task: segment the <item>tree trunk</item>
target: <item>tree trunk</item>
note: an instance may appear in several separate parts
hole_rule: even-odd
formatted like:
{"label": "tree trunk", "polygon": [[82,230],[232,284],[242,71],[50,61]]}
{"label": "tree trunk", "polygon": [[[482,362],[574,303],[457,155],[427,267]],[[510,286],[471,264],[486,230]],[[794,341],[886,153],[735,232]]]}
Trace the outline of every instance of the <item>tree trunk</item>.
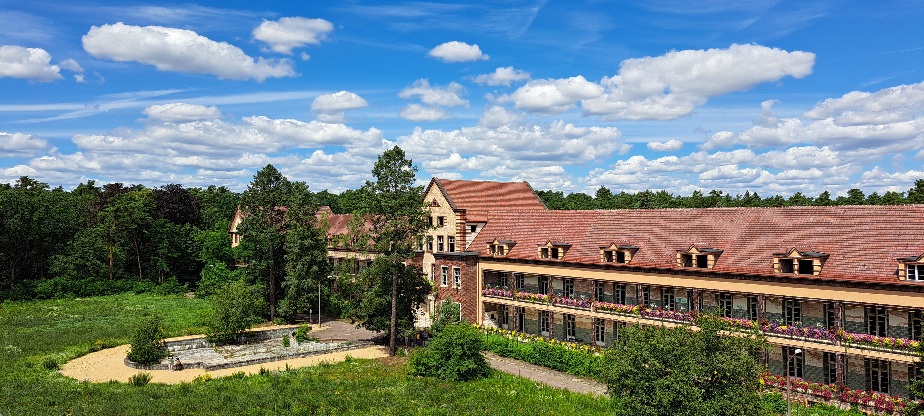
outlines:
{"label": "tree trunk", "polygon": [[398,265],[393,263],[393,272],[391,300],[390,336],[389,345],[389,353],[392,357],[396,355],[396,335],[397,313],[398,272]]}
{"label": "tree trunk", "polygon": [[133,239],[136,250],[136,255],[138,271],[139,280],[143,279],[142,278],[142,269],[140,257],[140,246],[137,235],[135,235]]}

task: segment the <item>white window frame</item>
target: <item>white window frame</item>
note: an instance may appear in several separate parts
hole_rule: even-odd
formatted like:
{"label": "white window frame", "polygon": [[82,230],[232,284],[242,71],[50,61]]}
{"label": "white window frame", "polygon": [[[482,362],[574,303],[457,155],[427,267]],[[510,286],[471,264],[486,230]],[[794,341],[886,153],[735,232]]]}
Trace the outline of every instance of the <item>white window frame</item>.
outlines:
{"label": "white window frame", "polygon": [[568,278],[563,279],[563,291],[562,293],[564,297],[573,298],[574,296],[574,279]]}
{"label": "white window frame", "polygon": [[449,267],[447,266],[441,266],[441,287],[447,287],[448,285],[448,281]]}
{"label": "white window frame", "polygon": [[924,264],[906,264],[906,279],[909,281],[915,281],[924,282]]}
{"label": "white window frame", "polygon": [[525,278],[523,274],[521,273],[514,273],[515,283],[515,289],[518,290],[523,290],[525,286]]}
{"label": "white window frame", "polygon": [[566,340],[570,341],[574,341],[576,336],[576,319],[575,315],[571,314],[564,314],[564,323]]}
{"label": "white window frame", "polygon": [[545,336],[549,336],[551,332],[550,331],[551,321],[550,312],[546,311],[540,311],[539,316],[539,331],[540,335]]}
{"label": "white window frame", "polygon": [[447,251],[450,252],[455,252],[455,240],[454,236],[448,236],[447,239]]}
{"label": "white window frame", "polygon": [[605,337],[606,323],[604,319],[594,318],[593,325],[594,343],[599,346],[605,346]]}
{"label": "white window frame", "polygon": [[459,288],[461,288],[461,268],[457,267],[453,267],[452,269],[453,275],[454,287]]}
{"label": "white window frame", "polygon": [[444,236],[440,235],[441,236],[437,236],[437,252],[443,252],[445,247],[444,242]]}

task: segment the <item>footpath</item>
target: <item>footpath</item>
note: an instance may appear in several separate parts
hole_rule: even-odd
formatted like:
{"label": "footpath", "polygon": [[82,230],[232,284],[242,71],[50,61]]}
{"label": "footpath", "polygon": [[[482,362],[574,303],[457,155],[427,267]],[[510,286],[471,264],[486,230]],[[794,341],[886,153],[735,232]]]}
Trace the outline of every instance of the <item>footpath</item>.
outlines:
{"label": "footpath", "polygon": [[502,357],[486,351],[485,355],[491,366],[494,369],[542,383],[554,388],[565,389],[578,393],[588,393],[596,395],[605,396],[607,391],[605,385],[594,380],[577,377],[572,375],[510,358]]}

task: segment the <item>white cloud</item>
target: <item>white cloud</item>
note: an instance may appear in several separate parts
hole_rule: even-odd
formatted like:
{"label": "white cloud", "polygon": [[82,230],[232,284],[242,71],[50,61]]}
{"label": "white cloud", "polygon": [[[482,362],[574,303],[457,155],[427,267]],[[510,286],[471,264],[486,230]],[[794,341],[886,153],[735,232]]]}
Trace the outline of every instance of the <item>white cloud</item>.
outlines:
{"label": "white cloud", "polygon": [[34,155],[39,151],[47,148],[47,141],[38,137],[21,133],[12,133],[0,132],[0,154],[3,157],[29,157]]}
{"label": "white cloud", "polygon": [[479,75],[474,78],[474,82],[481,85],[500,86],[509,86],[513,82],[528,80],[530,79],[530,73],[521,70],[515,69],[511,66],[506,67],[499,67],[492,73]]}
{"label": "white cloud", "polygon": [[57,65],[50,65],[51,57],[49,53],[43,49],[39,48],[27,48],[15,45],[0,45],[0,78],[6,77],[26,79],[32,81],[45,82],[49,82],[64,78],[60,74],[60,67]]}
{"label": "white cloud", "polygon": [[74,72],[81,73],[85,70],[80,66],[78,62],[73,59],[69,59],[59,62],[59,66],[64,69]]}
{"label": "white cloud", "polygon": [[698,106],[705,104],[709,98],[737,91],[745,91],[761,83],[776,81],[786,76],[801,78],[811,73],[815,57],[813,53],[798,51],[793,52],[757,45],[733,45],[727,49],[673,51],[661,56],[630,59],[623,61],[617,76],[602,79],[601,84],[606,87],[606,93],[602,96],[585,99],[582,103],[585,113],[611,120],[669,120],[689,115]]}
{"label": "white cloud", "polygon": [[324,94],[319,96],[314,99],[311,105],[311,109],[317,116],[320,121],[329,122],[343,122],[345,111],[368,107],[368,103],[358,95],[354,93],[346,91],[341,91],[333,94]]}
{"label": "white cloud", "polygon": [[160,70],[186,73],[211,74],[223,79],[245,80],[252,79],[261,82],[268,78],[288,77],[296,75],[289,60],[279,60],[249,57],[240,49],[225,42],[217,42],[199,35],[194,31],[156,26],[145,27],[126,25],[120,22],[112,25],[93,26],[83,38],[84,49],[93,56],[120,62],[136,62],[153,65]]}
{"label": "white cloud", "polygon": [[442,60],[445,62],[464,62],[490,59],[488,55],[482,53],[478,45],[470,45],[466,43],[457,41],[451,41],[439,45],[428,52],[428,55]]}
{"label": "white cloud", "polygon": [[664,142],[659,142],[655,141],[647,143],[647,148],[654,151],[674,151],[679,150],[683,147],[683,142],[679,140],[675,139],[671,139]]}
{"label": "white cloud", "polygon": [[285,54],[292,54],[292,49],[308,45],[319,45],[333,29],[333,23],[323,19],[312,19],[300,17],[285,17],[275,21],[264,20],[261,25],[253,30],[253,37],[269,45],[273,51]]}
{"label": "white cloud", "polygon": [[539,113],[548,114],[561,113],[575,107],[577,101],[600,96],[604,90],[600,85],[587,81],[582,75],[570,78],[538,80],[532,81],[521,87],[508,96],[500,97],[498,101],[504,102],[512,101],[516,108]]}
{"label": "white cloud", "polygon": [[501,106],[494,106],[484,111],[479,125],[489,128],[495,128],[506,125],[510,125],[519,123],[524,119],[523,114],[513,112]]}
{"label": "white cloud", "polygon": [[417,104],[410,104],[400,111],[400,116],[405,119],[411,121],[435,121],[450,118],[450,116],[446,110],[438,107],[428,107]]}
{"label": "white cloud", "polygon": [[214,106],[208,107],[200,105],[181,103],[170,103],[149,106],[142,111],[150,118],[160,120],[171,123],[178,123],[203,120],[217,119],[221,117],[221,112]]}
{"label": "white cloud", "polygon": [[420,79],[414,82],[412,86],[404,88],[398,95],[402,98],[409,99],[416,97],[422,102],[427,105],[451,108],[462,106],[468,108],[469,102],[460,96],[466,92],[463,86],[457,83],[452,82],[444,88],[430,85],[428,79]]}

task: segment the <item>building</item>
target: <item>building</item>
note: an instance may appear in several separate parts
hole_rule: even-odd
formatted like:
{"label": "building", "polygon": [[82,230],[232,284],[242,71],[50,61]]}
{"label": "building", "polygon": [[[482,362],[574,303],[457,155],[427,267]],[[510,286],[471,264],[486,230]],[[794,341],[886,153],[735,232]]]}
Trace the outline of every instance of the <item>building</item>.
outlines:
{"label": "building", "polygon": [[[436,301],[451,298],[463,303],[462,315],[469,321],[555,338],[609,346],[626,324],[675,325],[690,321],[696,312],[714,310],[738,327],[759,327],[772,346],[765,359],[772,374],[797,376],[812,381],[905,396],[916,357],[909,346],[922,340],[922,311],[924,307],[924,205],[880,206],[564,211],[504,209],[504,201],[498,201],[498,210],[489,210],[469,240],[467,232],[454,234],[470,241],[464,251],[449,253],[432,250],[431,273],[438,285]],[[434,196],[434,179],[426,200],[434,214],[455,220],[455,231],[469,222],[468,215],[451,217],[444,189]]]}

